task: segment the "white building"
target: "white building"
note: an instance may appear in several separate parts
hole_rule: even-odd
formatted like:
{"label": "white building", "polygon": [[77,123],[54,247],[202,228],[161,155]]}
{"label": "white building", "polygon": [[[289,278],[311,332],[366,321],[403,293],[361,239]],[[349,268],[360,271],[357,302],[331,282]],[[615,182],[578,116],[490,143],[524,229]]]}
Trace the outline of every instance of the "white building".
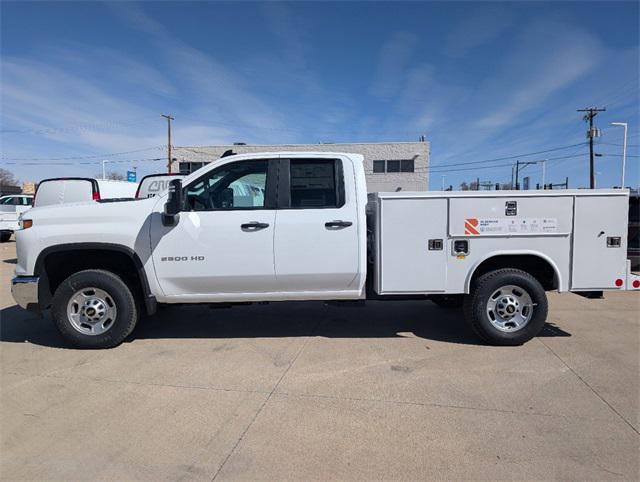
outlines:
{"label": "white building", "polygon": [[187,174],[220,157],[227,151],[239,154],[259,152],[294,151],[321,151],[355,153],[363,155],[368,188],[369,192],[390,191],[428,191],[429,142],[424,141],[417,142],[402,142],[335,144],[294,144],[272,145],[247,145],[243,144],[204,146],[174,146],[172,150],[173,163],[171,171]]}

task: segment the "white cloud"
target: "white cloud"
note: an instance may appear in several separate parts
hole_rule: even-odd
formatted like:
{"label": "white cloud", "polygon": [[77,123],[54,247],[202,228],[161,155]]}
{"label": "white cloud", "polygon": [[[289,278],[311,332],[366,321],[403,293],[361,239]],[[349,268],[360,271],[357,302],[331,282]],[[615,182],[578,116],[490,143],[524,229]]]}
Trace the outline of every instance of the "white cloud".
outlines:
{"label": "white cloud", "polygon": [[469,13],[462,21],[453,28],[446,38],[444,51],[448,55],[455,58],[459,58],[463,57],[473,50],[483,45],[496,38],[512,25],[514,18],[513,14],[506,9],[510,7],[508,3],[502,3],[495,5],[485,4],[481,7],[476,7],[473,12]]}
{"label": "white cloud", "polygon": [[524,30],[495,76],[487,80],[479,88],[477,94],[483,103],[487,98],[494,99],[491,111],[477,122],[477,126],[493,128],[504,126],[516,120],[520,115],[540,107],[548,98],[568,87],[593,69],[605,57],[605,50],[597,38],[585,30],[552,21],[539,21]]}
{"label": "white cloud", "polygon": [[380,52],[376,70],[370,89],[370,93],[376,97],[389,98],[396,95],[405,80],[406,71],[418,40],[414,34],[406,32],[396,32],[389,39],[382,47]]}

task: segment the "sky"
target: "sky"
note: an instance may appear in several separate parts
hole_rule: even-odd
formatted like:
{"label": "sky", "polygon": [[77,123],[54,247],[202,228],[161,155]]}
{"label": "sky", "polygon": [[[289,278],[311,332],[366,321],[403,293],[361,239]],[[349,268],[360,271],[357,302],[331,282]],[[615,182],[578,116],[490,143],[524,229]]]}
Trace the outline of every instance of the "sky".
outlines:
{"label": "sky", "polygon": [[[610,126],[611,121],[629,123],[626,185],[637,187],[640,177],[639,2],[431,2],[349,3],[95,2],[2,2],[0,58],[1,95],[0,166],[13,172],[21,181],[37,181],[48,176],[97,175],[105,158],[108,170],[123,173],[135,167],[140,175],[166,169],[166,121],[160,114],[174,115],[173,146],[192,146],[239,142],[254,144],[413,141],[424,135],[431,144],[430,189],[472,181],[510,182],[513,162],[546,160],[546,182],[561,183],[568,175],[570,187],[586,187],[589,179],[586,125],[577,109],[593,106],[607,108],[594,119],[602,134],[596,142],[597,187],[620,186],[623,128]],[[541,181],[542,163],[523,168],[533,184]]]}

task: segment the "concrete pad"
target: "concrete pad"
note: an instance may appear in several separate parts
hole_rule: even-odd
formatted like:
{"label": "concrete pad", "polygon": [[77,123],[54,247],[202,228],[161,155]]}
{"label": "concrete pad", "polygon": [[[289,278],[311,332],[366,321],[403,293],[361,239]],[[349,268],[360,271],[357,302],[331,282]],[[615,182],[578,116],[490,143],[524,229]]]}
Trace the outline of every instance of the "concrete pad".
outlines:
{"label": "concrete pad", "polygon": [[608,404],[640,432],[640,391],[637,384],[640,379],[640,299],[640,293],[606,292],[604,300],[586,300],[573,295],[553,296],[550,318],[570,330],[573,336],[561,340],[557,338],[543,338],[545,345],[565,363]]}
{"label": "concrete pad", "polygon": [[[532,342],[520,347],[491,347],[424,339],[420,334],[424,325],[451,323],[448,317],[460,316],[425,303],[413,302],[378,303],[370,309],[362,310],[367,318],[340,323],[327,321],[319,331],[327,338],[314,339],[305,349],[278,388],[278,393],[318,395],[346,398],[400,401],[531,413],[603,418],[612,416],[606,411],[599,413],[602,403],[569,369],[540,343]],[[344,331],[356,332],[358,323],[375,323],[379,326],[390,325],[396,327],[401,316],[410,320],[396,338],[340,338]]]}
{"label": "concrete pad", "polygon": [[[152,383],[180,386],[210,387],[223,389],[255,391],[268,393],[273,388],[305,341],[305,336],[279,336],[261,337],[259,329],[251,330],[255,325],[291,328],[293,335],[299,332],[287,320],[286,314],[271,307],[260,307],[248,310],[243,307],[237,310],[212,310],[206,307],[167,308],[156,318],[143,320],[130,341],[112,350],[104,351],[92,362],[57,371],[55,376]],[[232,334],[227,330],[235,325]]]}
{"label": "concrete pad", "polygon": [[638,436],[617,419],[587,423],[583,420],[565,417],[521,415],[486,411],[427,407],[418,405],[275,395],[265,407],[218,475],[220,480],[347,480],[510,479],[560,479],[585,480],[634,479],[638,477]]}
{"label": "concrete pad", "polygon": [[60,480],[83,479],[88,480],[101,479],[120,480],[129,479],[176,480],[181,478],[209,480],[247,426],[266,396],[260,394],[157,386],[34,377],[18,386],[2,391],[2,425],[0,475],[3,479],[56,479]]}

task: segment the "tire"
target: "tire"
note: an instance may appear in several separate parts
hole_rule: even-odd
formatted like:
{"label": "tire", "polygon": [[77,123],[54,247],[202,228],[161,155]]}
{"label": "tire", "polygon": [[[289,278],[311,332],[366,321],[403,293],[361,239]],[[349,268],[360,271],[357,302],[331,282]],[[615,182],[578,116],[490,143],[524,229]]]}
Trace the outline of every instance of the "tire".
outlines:
{"label": "tire", "polygon": [[131,291],[121,278],[110,272],[102,270],[86,270],[75,273],[62,282],[56,290],[52,302],[52,317],[62,336],[73,346],[83,348],[110,348],[119,345],[134,329],[139,317],[139,310],[135,299]]}
{"label": "tire", "polygon": [[548,310],[548,304],[546,294],[541,284],[532,275],[519,269],[504,268],[484,274],[474,283],[470,295],[465,297],[464,304],[464,313],[467,321],[475,333],[484,341],[492,345],[503,346],[514,346],[523,344],[539,334],[545,324]]}
{"label": "tire", "polygon": [[429,299],[439,307],[446,309],[458,309],[462,307],[464,300],[464,295],[435,295]]}
{"label": "tire", "polygon": [[12,233],[10,232],[4,231],[0,233],[0,242],[2,243],[7,242],[10,240]]}

